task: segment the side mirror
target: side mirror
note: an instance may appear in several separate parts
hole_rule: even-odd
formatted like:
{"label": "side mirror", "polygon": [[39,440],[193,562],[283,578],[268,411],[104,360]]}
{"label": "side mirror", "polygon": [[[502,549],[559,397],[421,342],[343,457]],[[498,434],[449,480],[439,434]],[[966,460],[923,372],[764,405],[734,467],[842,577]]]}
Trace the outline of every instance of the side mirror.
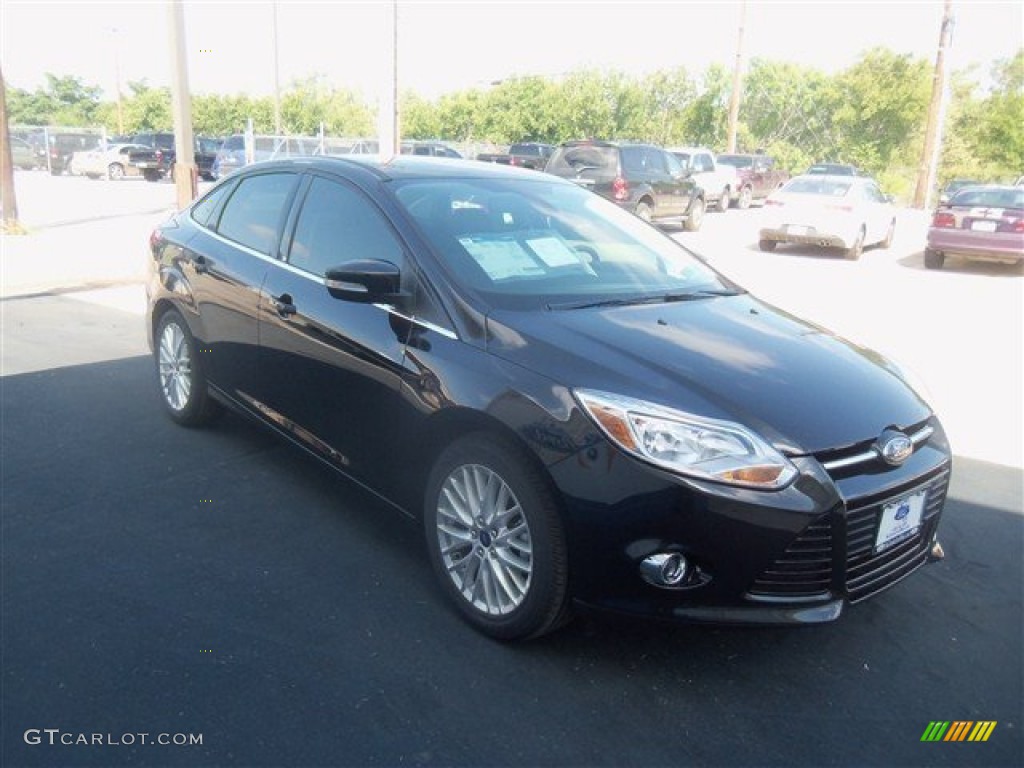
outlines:
{"label": "side mirror", "polygon": [[404,297],[400,289],[401,276],[399,268],[389,261],[373,259],[351,261],[327,270],[325,274],[325,284],[330,295],[335,298],[358,303],[393,303]]}

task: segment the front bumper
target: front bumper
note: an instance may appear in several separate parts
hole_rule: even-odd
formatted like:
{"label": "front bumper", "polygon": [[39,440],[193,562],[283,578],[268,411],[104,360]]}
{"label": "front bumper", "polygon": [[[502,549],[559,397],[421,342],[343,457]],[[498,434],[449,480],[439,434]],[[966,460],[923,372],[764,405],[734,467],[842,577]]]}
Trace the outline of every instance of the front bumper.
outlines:
{"label": "front bumper", "polygon": [[[585,455],[553,466],[552,474],[567,500],[572,590],[578,603],[604,611],[678,621],[769,625],[818,623],[836,620],[846,607],[888,589],[931,560],[950,475],[950,452],[938,421],[932,418],[934,432],[901,467],[890,467],[879,462],[827,471],[818,457],[793,458],[801,475],[783,491],[761,492],[683,480],[626,457],[607,445],[592,445]],[[920,525],[904,538],[879,548],[879,528],[886,505],[921,492],[925,493]],[[683,554],[697,578],[677,588],[652,585],[640,576],[639,563],[658,551]]]}

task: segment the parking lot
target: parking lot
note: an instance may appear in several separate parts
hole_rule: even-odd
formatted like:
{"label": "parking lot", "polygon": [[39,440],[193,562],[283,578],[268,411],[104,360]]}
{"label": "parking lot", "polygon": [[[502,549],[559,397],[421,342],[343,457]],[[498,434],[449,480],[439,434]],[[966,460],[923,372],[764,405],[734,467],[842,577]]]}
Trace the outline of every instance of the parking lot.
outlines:
{"label": "parking lot", "polygon": [[[700,233],[669,232],[760,298],[889,354],[916,373],[949,431],[958,458],[940,535],[948,556],[881,597],[852,609],[835,624],[798,630],[671,627],[585,615],[557,635],[517,647],[500,646],[469,631],[440,599],[416,527],[290,447],[232,415],[208,432],[177,429],[160,412],[142,327],[145,238],[173,204],[173,186],[136,180],[114,182],[18,173],[21,213],[32,234],[3,240],[0,369],[3,529],[2,765],[1020,765],[1024,720],[1021,628],[1024,575],[1022,400],[1024,273],[1017,267],[951,263],[941,273],[923,269],[925,213],[902,210],[893,248],[868,250],[858,263],[802,246],[761,254],[755,245],[759,209],[707,215]],[[996,721],[986,743],[922,743],[921,736],[931,721]]]}

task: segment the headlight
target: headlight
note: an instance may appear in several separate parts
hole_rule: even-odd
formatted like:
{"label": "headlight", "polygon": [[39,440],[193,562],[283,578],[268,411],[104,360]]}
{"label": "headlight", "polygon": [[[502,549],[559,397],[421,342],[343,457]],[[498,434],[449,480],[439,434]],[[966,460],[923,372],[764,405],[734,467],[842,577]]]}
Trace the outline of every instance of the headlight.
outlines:
{"label": "headlight", "polygon": [[699,417],[657,405],[617,395],[589,390],[575,390],[574,394],[586,411],[613,442],[627,452],[651,463],[679,474],[733,485],[774,491],[785,486],[797,475],[797,470],[786,458],[759,436],[739,424]]}

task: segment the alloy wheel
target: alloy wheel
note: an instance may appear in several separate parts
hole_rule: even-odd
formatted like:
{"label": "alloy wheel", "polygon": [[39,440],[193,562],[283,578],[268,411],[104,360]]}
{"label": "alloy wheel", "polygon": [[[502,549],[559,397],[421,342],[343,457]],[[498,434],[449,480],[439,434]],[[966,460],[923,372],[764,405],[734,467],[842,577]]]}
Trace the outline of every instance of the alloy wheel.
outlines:
{"label": "alloy wheel", "polygon": [[191,395],[193,380],[192,361],[188,343],[184,331],[174,322],[169,322],[164,327],[159,341],[158,356],[159,374],[161,390],[168,406],[175,412],[180,412],[187,407]]}
{"label": "alloy wheel", "polygon": [[457,466],[443,482],[436,510],[436,530],[443,567],[460,595],[477,610],[489,616],[501,616],[511,613],[523,603],[530,589],[534,566],[532,537],[526,517],[515,494],[502,477],[488,467],[474,464]]}

